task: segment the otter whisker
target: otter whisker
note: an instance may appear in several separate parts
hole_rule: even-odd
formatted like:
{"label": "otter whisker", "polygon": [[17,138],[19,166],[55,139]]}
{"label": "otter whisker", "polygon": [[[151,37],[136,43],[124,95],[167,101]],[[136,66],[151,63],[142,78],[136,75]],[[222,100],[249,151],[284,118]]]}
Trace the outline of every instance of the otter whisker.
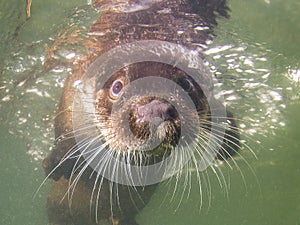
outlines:
{"label": "otter whisker", "polygon": [[[233,136],[233,135],[227,133],[223,136],[223,132],[215,128],[212,128],[215,127],[219,127],[222,129],[227,129],[227,123],[225,126],[221,124],[210,122],[212,121],[204,121],[203,127],[209,130],[209,129],[217,135],[216,133],[220,133],[219,137],[226,137],[226,136],[232,139],[233,140],[227,139],[226,140],[232,144],[237,148],[238,148],[240,147],[241,146],[233,141],[239,142],[240,140],[237,136]],[[257,157],[255,153],[250,146],[249,146],[245,143],[243,143],[243,147],[244,145],[252,154],[256,159]],[[234,133],[234,134],[238,134],[236,127],[233,127],[229,125],[228,128],[232,130],[230,131]],[[212,126],[205,126],[205,123],[213,125],[213,127],[210,127]],[[231,147],[232,150],[237,153],[237,150],[235,150]],[[229,145],[228,147],[230,147]]]}
{"label": "otter whisker", "polygon": [[206,171],[203,171],[203,176],[204,182],[202,182],[206,188],[206,191],[205,191],[207,194],[208,201],[207,206],[208,204],[208,209],[207,209],[208,211],[211,206],[212,196],[212,189],[211,184],[210,177],[208,173],[208,170],[204,170]]}
{"label": "otter whisker", "polygon": [[240,122],[252,123],[255,122],[252,118],[245,118],[233,117],[230,112],[228,117],[228,115],[226,116],[220,117],[222,116],[218,115],[217,116],[212,114],[208,114],[206,115],[208,119],[209,118],[210,119],[215,117],[220,118],[228,119]]}
{"label": "otter whisker", "polygon": [[[239,139],[235,136],[233,136],[229,134],[227,134],[224,136],[222,132],[222,134],[218,134],[219,130],[216,130],[212,129],[214,133],[212,134],[215,136],[221,139],[226,138],[225,140],[236,147],[237,148],[241,147],[240,146],[240,145],[233,141],[239,141]],[[231,148],[236,154],[237,154],[246,162],[245,158],[235,149],[232,148],[234,147],[227,145],[229,144],[225,143],[227,147]],[[251,153],[253,153],[255,157],[257,157],[256,156],[253,151],[247,144],[243,143],[243,144],[246,148],[250,150]],[[224,147],[220,146],[224,152],[226,152],[230,157],[230,154]],[[225,137],[227,136],[234,140],[231,140]],[[224,156],[220,155],[223,159],[224,159]]]}
{"label": "otter whisker", "polygon": [[[257,142],[258,142],[258,141],[254,139],[242,129],[238,127],[228,124],[228,128],[232,128],[236,130],[239,133],[243,134],[243,136],[244,136],[248,139],[254,142],[254,143]],[[214,116],[210,116],[210,118],[217,118],[215,119],[221,118],[225,119],[238,121],[245,122],[254,122],[252,121],[247,121],[244,119],[235,118],[229,117],[224,117]]]}
{"label": "otter whisker", "polygon": [[[72,130],[73,131],[66,132],[62,134],[55,139],[55,142],[62,141],[67,141],[71,139],[72,139],[78,135],[82,135],[90,133],[90,129],[96,127],[95,124],[96,123],[85,123],[83,126],[83,127]],[[76,134],[75,136],[75,132]],[[90,124],[92,125],[89,125]],[[88,125],[90,126],[87,126]]]}
{"label": "otter whisker", "polygon": [[[107,169],[111,163],[112,158],[114,154],[114,152],[110,149],[108,149],[107,154],[105,154],[104,158],[104,162],[102,164],[99,160],[98,167],[100,164],[102,165],[102,169],[100,170],[98,169],[100,168],[96,169],[103,172],[99,172],[98,175],[100,178],[100,174],[105,173]],[[101,178],[100,188],[98,188],[98,190],[96,198],[96,204],[95,211],[96,219],[98,222],[98,208],[100,200],[101,187],[104,180],[104,177]],[[94,184],[93,191],[96,187],[96,183]],[[108,158],[106,155],[109,155]],[[92,198],[93,194],[91,197]],[[112,201],[111,204],[112,206]],[[94,194],[94,191],[93,192]]]}
{"label": "otter whisker", "polygon": [[[189,154],[190,156],[189,145],[188,147],[187,143],[185,147],[181,146],[181,150],[180,148],[179,152],[180,153],[175,155],[179,155],[179,156],[175,158],[173,165],[172,171],[176,171],[176,173],[175,180],[176,178],[175,187],[173,193],[171,197],[171,201],[173,201],[174,198],[177,191],[178,184],[181,177],[184,172],[184,167],[187,166],[182,163],[187,159],[190,158]],[[184,184],[184,188],[181,195],[179,203],[176,209],[177,211],[180,205],[183,200],[184,194],[188,185],[190,178],[188,174],[186,173],[185,172]],[[191,186],[189,186],[189,187],[188,196],[190,191]]]}
{"label": "otter whisker", "polygon": [[[195,150],[193,148],[193,154],[191,154],[191,158],[193,163],[196,168],[196,174],[198,182],[199,187],[200,203],[200,209],[202,208],[203,202],[202,184],[200,174],[200,170],[198,166],[198,161],[195,156],[194,153]],[[191,171],[188,172],[191,174]]]}
{"label": "otter whisker", "polygon": [[[209,162],[213,162],[211,161],[216,159],[215,158],[210,152],[205,151],[200,151],[196,149],[196,151],[200,157],[201,157],[203,161],[204,159],[204,163]],[[199,138],[203,140],[206,144],[207,142],[207,140],[213,141],[215,145],[219,146],[217,145],[220,144],[213,139],[212,140],[210,133],[202,133],[202,136],[200,137]],[[222,188],[222,182],[219,176],[215,171],[212,165],[204,165],[210,167],[216,175],[217,178],[221,188]],[[211,146],[209,144],[208,146],[202,146],[202,148],[204,147],[204,149],[208,149],[208,151],[211,151],[216,152],[218,151]],[[225,188],[226,187],[226,183],[224,179],[222,179],[225,184]],[[203,144],[197,143],[201,145]],[[227,191],[227,188],[226,189]]]}
{"label": "otter whisker", "polygon": [[[224,147],[222,146],[223,142],[220,143],[220,142],[217,142],[213,139],[210,138],[213,136],[218,139],[219,137],[220,139],[220,141],[222,141],[223,136],[219,136],[213,133],[212,133],[205,131],[204,132],[203,131],[204,135],[205,136],[209,139],[213,141],[217,148],[217,149],[215,149],[209,148],[212,150],[218,155],[219,155],[219,151],[218,149],[222,149],[221,150],[226,152],[227,153],[229,157],[231,157],[230,155]],[[222,155],[219,156],[221,157],[223,161],[225,161],[227,165],[228,165],[231,170],[232,168],[227,159],[228,158],[224,158],[226,157]],[[237,167],[235,160],[234,162]],[[239,154],[238,152],[235,153]]]}
{"label": "otter whisker", "polygon": [[[106,145],[102,145],[100,148],[94,147],[91,149],[89,149],[89,148],[95,140],[99,139],[101,135],[99,135],[89,142],[88,141],[86,146],[80,146],[85,148],[80,150],[81,153],[77,160],[74,166],[71,174],[69,187],[67,193],[72,189],[70,197],[70,202],[74,193],[75,188],[79,180],[83,173],[94,159],[98,156],[101,151],[106,148]],[[85,154],[93,152],[94,151],[98,151],[98,154],[90,154],[87,156],[85,156],[85,161],[83,161],[78,165],[80,158]],[[75,178],[73,178],[73,174],[75,174],[78,169],[80,169]]]}
{"label": "otter whisker", "polygon": [[[115,191],[116,195],[115,197],[117,202],[116,204],[121,211],[121,207],[119,195],[119,185],[115,185]],[[116,177],[119,177],[119,163],[115,163],[115,165]],[[122,153],[121,152],[117,152],[117,157],[116,155],[117,160],[121,160],[120,159],[122,155]],[[111,202],[112,207],[113,206],[113,202]]]}
{"label": "otter whisker", "polygon": [[[235,159],[232,158],[232,160],[235,166],[239,171],[243,180],[244,184],[246,185],[245,180],[245,178],[243,173],[241,169],[238,165]],[[245,165],[248,165],[252,172],[252,168],[251,167],[245,158],[241,156],[239,152],[235,153],[239,155],[240,155],[241,159],[247,164]],[[223,159],[227,164],[232,170],[232,168],[229,164],[228,160],[223,157],[225,156],[221,156]],[[221,145],[218,147],[223,150],[222,151],[228,152],[227,151],[222,145]],[[216,134],[213,135],[217,136]],[[221,138],[223,138],[222,135]]]}
{"label": "otter whisker", "polygon": [[[132,168],[131,161],[131,157],[135,158],[136,156],[135,151],[131,153],[129,149],[128,151],[124,152],[123,159],[124,157],[124,160],[122,164],[120,165],[122,165],[121,170],[122,168],[123,172],[125,175],[126,183],[127,181],[129,185],[127,185],[135,188],[135,185],[132,172],[131,169]],[[142,176],[138,176],[141,184],[142,182],[140,177]],[[136,162],[134,158],[133,167],[137,161]],[[140,163],[139,161],[138,163]]]}
{"label": "otter whisker", "polygon": [[[94,194],[97,188],[97,183],[98,185],[98,187],[95,203],[95,219],[98,224],[98,213],[99,203],[100,193],[102,189],[102,186],[104,181],[104,177],[99,175],[101,174],[99,173],[98,172],[93,186],[92,192],[90,198],[90,214],[92,213],[92,209],[93,201]],[[101,176],[100,183],[98,184],[98,181]]]}
{"label": "otter whisker", "polygon": [[[128,188],[129,192],[132,202],[136,205],[135,201],[132,196],[130,190],[132,190],[133,189],[138,196],[138,197],[143,204],[145,204],[144,200],[143,200],[138,191],[136,185],[134,185],[134,182],[131,170],[130,160],[131,154],[136,155],[136,151],[131,152],[130,150],[127,151],[122,154],[124,154],[123,157],[126,158],[127,162],[126,160],[127,163],[123,164],[121,164],[125,166],[120,169],[123,169],[125,174],[126,174],[125,178],[127,178],[128,183],[133,185],[127,185],[127,190]],[[138,163],[142,163],[141,158]],[[139,152],[139,155],[141,155],[141,152]],[[136,165],[136,162],[134,162],[134,165]]]}
{"label": "otter whisker", "polygon": [[[34,195],[34,199],[35,197],[41,188],[45,183],[59,167],[61,167],[63,163],[67,161],[70,157],[69,152],[74,152],[70,155],[74,154],[75,156],[76,152],[77,151],[72,151],[74,150],[76,146],[73,146],[72,148],[68,150],[66,154],[65,154],[57,165],[49,172],[45,178],[41,183]],[[69,157],[67,157],[68,155]]]}
{"label": "otter whisker", "polygon": [[[191,190],[191,180],[190,173],[186,172],[188,173],[185,173],[186,176],[185,177],[183,186],[184,185],[180,199],[175,210],[176,211],[178,210],[183,200],[186,189],[188,185],[188,183],[189,185],[190,183],[188,191],[187,195],[187,199],[189,195]],[[184,153],[188,153],[191,151],[182,151],[184,155]],[[179,170],[183,172],[183,168],[182,168]],[[188,149],[188,146],[187,147]]]}

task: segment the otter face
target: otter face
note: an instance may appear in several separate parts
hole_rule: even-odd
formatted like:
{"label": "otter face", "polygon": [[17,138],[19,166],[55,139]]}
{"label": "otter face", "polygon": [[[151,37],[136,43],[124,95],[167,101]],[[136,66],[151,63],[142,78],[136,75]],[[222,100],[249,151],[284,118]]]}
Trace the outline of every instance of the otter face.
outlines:
{"label": "otter face", "polygon": [[[160,182],[191,166],[199,171],[203,171],[217,159],[225,160],[235,154],[239,146],[239,135],[234,120],[221,103],[214,98],[212,76],[205,68],[205,64],[196,51],[191,51],[183,46],[166,42],[154,41],[143,41],[132,43],[115,48],[97,58],[78,83],[82,84],[75,89],[72,111],[72,127],[76,144],[65,158],[83,158],[85,165],[80,171],[84,171],[87,167],[91,168],[101,176],[113,182],[133,186],[148,185]],[[78,159],[75,164],[80,167],[82,165]]]}
{"label": "otter face", "polygon": [[[193,79],[185,73],[179,69],[166,64],[155,62],[144,62],[131,65],[115,73],[97,93],[96,111],[98,122],[97,126],[100,133],[103,133],[104,141],[108,143],[110,148],[117,152],[143,152],[149,155],[155,155],[159,156],[168,155],[170,151],[178,145],[183,133],[182,126],[189,127],[188,135],[185,139],[186,145],[195,140],[197,135],[205,127],[195,126],[201,120],[206,122],[209,111],[209,105],[201,89]],[[147,90],[143,89],[143,85],[140,85],[140,91],[134,83],[143,80],[154,80],[159,77],[160,82],[164,81],[173,84],[171,87],[167,85],[162,89],[163,84],[154,82],[149,83]],[[196,110],[190,107],[184,96],[180,96],[180,91],[184,93],[190,98]]]}
{"label": "otter face", "polygon": [[[158,183],[172,176],[179,171],[182,171],[185,165],[194,166],[200,171],[204,170],[213,163],[215,159],[226,160],[237,152],[239,145],[239,135],[234,121],[231,114],[227,112],[224,106],[214,98],[207,79],[208,75],[201,70],[197,70],[199,75],[187,73],[180,68],[171,64],[154,61],[144,61],[126,65],[110,74],[107,66],[103,68],[96,63],[82,80],[82,85],[78,88],[74,98],[72,114],[73,134],[76,143],[65,156],[66,161],[76,157],[74,169],[82,171],[90,167],[102,177],[114,182],[132,186]],[[82,164],[80,158],[86,165],[81,168]]]}

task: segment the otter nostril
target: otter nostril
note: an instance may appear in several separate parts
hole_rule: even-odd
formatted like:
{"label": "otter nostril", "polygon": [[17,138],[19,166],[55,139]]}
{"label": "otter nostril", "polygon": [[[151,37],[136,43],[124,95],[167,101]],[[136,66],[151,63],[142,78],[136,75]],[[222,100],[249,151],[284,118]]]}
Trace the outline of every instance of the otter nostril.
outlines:
{"label": "otter nostril", "polygon": [[175,119],[177,116],[177,112],[174,106],[170,104],[167,110],[167,111],[166,115],[168,115],[170,120],[173,119]]}
{"label": "otter nostril", "polygon": [[177,112],[174,106],[168,102],[155,99],[156,100],[153,100],[148,103],[141,105],[137,105],[136,107],[136,111],[137,117],[140,121],[145,122],[152,122],[156,123],[159,119],[162,122],[170,120],[175,119],[177,115]]}

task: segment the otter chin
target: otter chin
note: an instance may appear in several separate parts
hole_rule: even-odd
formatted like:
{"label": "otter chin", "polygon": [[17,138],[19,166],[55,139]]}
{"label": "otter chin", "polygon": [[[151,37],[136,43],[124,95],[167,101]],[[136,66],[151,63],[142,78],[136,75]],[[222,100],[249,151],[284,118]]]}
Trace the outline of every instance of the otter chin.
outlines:
{"label": "otter chin", "polygon": [[[92,225],[109,223],[115,225],[136,225],[135,216],[150,199],[158,184],[171,177],[192,164],[199,170],[209,165],[215,160],[229,160],[238,150],[240,145],[238,129],[232,115],[221,102],[214,98],[212,76],[205,68],[200,47],[208,38],[212,37],[217,15],[228,17],[226,1],[189,0],[185,1],[166,0],[142,3],[134,1],[96,1],[93,6],[103,11],[91,28],[91,36],[85,44],[89,51],[88,55],[74,66],[73,70],[66,81],[55,121],[55,148],[42,163],[48,179],[52,179],[53,183],[47,205],[49,219],[51,224],[79,224]],[[138,44],[129,45],[138,41]]]}

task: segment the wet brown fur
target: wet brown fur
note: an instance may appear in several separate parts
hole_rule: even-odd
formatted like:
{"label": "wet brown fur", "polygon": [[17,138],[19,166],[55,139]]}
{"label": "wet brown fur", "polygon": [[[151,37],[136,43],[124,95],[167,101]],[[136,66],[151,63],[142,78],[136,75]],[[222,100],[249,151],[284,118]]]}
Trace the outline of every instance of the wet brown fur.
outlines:
{"label": "wet brown fur", "polygon": [[[121,12],[117,10],[109,9],[101,13],[98,19],[92,26],[90,30],[90,36],[84,45],[89,49],[88,55],[75,65],[71,75],[67,78],[55,122],[56,147],[50,155],[44,160],[43,165],[47,175],[54,180],[47,207],[50,223],[58,225],[68,224],[85,225],[96,225],[95,215],[97,199],[90,200],[96,176],[89,177],[92,171],[88,169],[79,181],[72,196],[72,205],[66,196],[70,182],[70,176],[76,159],[69,159],[59,167],[52,171],[59,163],[66,153],[76,145],[72,132],[72,104],[75,91],[72,83],[82,78],[88,67],[98,56],[119,45],[139,40],[158,40],[181,44],[191,49],[196,49],[213,36],[213,28],[216,24],[216,17],[220,15],[226,17],[228,9],[224,0],[169,0],[155,3],[146,9],[134,12]],[[106,220],[115,225],[136,225],[134,218],[137,213],[149,200],[156,186],[140,187],[136,189],[121,185],[114,184],[111,194],[111,183],[104,179],[101,189],[98,211],[99,220]],[[112,1],[104,0],[99,0],[93,4],[96,9]],[[111,202],[110,195],[118,196],[119,202]],[[209,27],[205,30],[194,30],[196,26]],[[157,13],[158,11],[163,12],[164,9],[171,9],[170,13]],[[180,35],[177,31],[184,31]],[[127,2],[135,2],[131,0]]]}

